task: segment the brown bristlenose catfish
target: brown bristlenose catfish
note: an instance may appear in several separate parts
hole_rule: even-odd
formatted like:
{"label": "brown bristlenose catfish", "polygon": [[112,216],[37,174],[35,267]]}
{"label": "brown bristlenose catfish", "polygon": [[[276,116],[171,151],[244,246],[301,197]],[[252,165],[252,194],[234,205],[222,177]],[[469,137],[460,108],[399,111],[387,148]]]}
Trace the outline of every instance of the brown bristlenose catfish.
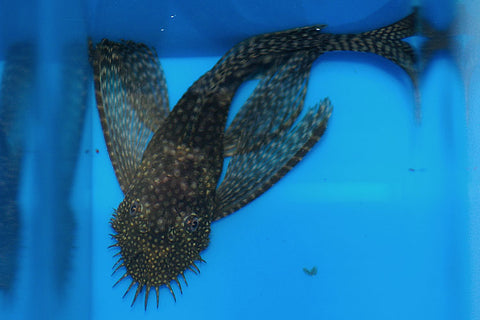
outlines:
{"label": "brown bristlenose catfish", "polygon": [[[199,254],[208,246],[211,223],[238,210],[262,194],[293,168],[308,152],[324,133],[332,110],[327,98],[301,116],[311,67],[313,62],[323,53],[333,51],[350,51],[376,53],[403,67],[416,86],[415,54],[411,46],[402,40],[415,34],[416,15],[414,13],[394,24],[371,31],[357,34],[330,34],[321,32],[325,25],[310,26],[256,36],[238,43],[189,88],[173,109],[169,111],[165,79],[155,51],[143,44],[130,41],[113,42],[105,39],[90,48],[90,57],[93,65],[97,105],[108,150],[118,180],[125,197],[113,214],[111,225],[114,231],[113,237],[119,258],[114,271],[124,268],[125,272],[117,283],[128,278],[132,281],[127,292],[137,285],[132,305],[145,287],[145,309],[152,287],[156,292],[158,306],[160,286],[166,286],[175,298],[171,284],[176,283],[181,288],[179,276],[186,282],[184,273],[188,269],[198,272],[195,262],[203,260]],[[253,77],[260,78],[258,85],[227,128],[226,123],[232,99],[241,84]],[[219,183],[224,163],[227,156],[229,160],[223,180]]]}

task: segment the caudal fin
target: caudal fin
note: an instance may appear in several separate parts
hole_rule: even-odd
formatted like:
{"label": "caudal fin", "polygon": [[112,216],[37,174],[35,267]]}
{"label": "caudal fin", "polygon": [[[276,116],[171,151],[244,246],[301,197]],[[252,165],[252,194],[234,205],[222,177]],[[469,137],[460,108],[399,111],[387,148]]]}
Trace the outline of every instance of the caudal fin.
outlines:
{"label": "caudal fin", "polygon": [[414,35],[417,31],[418,8],[415,7],[412,13],[408,16],[394,23],[384,27],[367,32],[361,33],[361,35],[370,36],[378,38],[385,40],[401,40],[409,37]]}
{"label": "caudal fin", "polygon": [[416,54],[414,48],[407,42],[403,40],[418,33],[418,8],[414,8],[414,11],[408,16],[393,24],[374,30],[358,34],[367,41],[375,44],[372,52],[380,55],[390,60],[400,66],[408,75],[413,83],[415,93],[416,116],[419,121],[420,117],[420,94],[418,84],[419,67]]}

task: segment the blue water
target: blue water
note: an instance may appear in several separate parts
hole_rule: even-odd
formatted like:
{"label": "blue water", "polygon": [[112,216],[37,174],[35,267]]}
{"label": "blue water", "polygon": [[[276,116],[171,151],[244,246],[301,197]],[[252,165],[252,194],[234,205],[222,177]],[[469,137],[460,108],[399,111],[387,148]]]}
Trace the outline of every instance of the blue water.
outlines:
{"label": "blue water", "polygon": [[[26,150],[23,159],[19,198],[22,225],[20,250],[15,285],[9,294],[0,294],[0,319],[329,319],[478,319],[480,313],[474,302],[479,296],[475,282],[480,280],[473,269],[480,264],[474,250],[477,218],[478,154],[476,144],[480,140],[475,128],[479,116],[476,110],[478,70],[473,41],[459,48],[457,56],[445,51],[436,53],[421,78],[421,119],[416,117],[413,87],[408,77],[399,67],[380,57],[353,53],[328,53],[317,60],[312,71],[306,105],[311,106],[328,96],[334,107],[325,135],[303,161],[265,194],[238,212],[213,224],[210,245],[201,255],[208,263],[200,265],[200,276],[186,271],[188,287],[183,286],[183,295],[175,285],[176,303],[166,288],[160,289],[160,306],[155,309],[155,294],[151,294],[147,311],[143,307],[143,294],[132,308],[133,291],[121,299],[130,282],[125,281],[112,288],[122,273],[111,276],[115,250],[106,248],[111,245],[109,219],[123,197],[109,159],[96,110],[91,79],[88,85],[87,107],[82,129],[74,163],[74,179],[67,197],[53,177],[63,168],[63,149],[58,149],[58,140],[68,129],[60,125],[62,77],[58,59],[58,44],[79,38],[86,51],[85,37],[141,40],[157,48],[167,81],[171,107],[193,82],[210,68],[227,49],[244,38],[255,34],[311,24],[327,23],[331,32],[358,32],[389,24],[410,13],[410,1],[264,1],[210,1],[177,3],[173,1],[104,1],[74,2],[70,5],[45,0],[34,2],[28,9],[12,4],[1,4],[2,57],[14,38],[14,29],[22,39],[38,38],[40,74],[35,96],[39,98],[30,110],[25,131]],[[70,200],[74,225],[70,264],[60,289],[55,284],[58,274],[53,262],[69,237],[52,237],[66,225],[58,221],[60,196]],[[427,17],[440,29],[453,19],[452,2],[423,2]],[[248,83],[239,91],[233,109],[241,105],[253,85]],[[473,1],[463,1],[466,16],[475,9]],[[317,268],[316,275],[307,275],[303,269]]]}

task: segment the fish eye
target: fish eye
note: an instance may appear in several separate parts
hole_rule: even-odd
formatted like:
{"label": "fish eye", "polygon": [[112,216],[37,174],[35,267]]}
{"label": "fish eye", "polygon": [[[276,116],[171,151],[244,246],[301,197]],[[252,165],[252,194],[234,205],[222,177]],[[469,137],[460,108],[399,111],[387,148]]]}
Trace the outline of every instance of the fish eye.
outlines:
{"label": "fish eye", "polygon": [[135,215],[140,209],[140,204],[138,200],[136,200],[131,204],[130,209],[130,213],[131,215]]}
{"label": "fish eye", "polygon": [[199,220],[197,215],[194,212],[186,217],[184,221],[184,225],[185,229],[189,232],[195,232],[198,228],[199,224]]}
{"label": "fish eye", "polygon": [[175,240],[174,229],[170,229],[167,235],[168,240],[172,242]]}

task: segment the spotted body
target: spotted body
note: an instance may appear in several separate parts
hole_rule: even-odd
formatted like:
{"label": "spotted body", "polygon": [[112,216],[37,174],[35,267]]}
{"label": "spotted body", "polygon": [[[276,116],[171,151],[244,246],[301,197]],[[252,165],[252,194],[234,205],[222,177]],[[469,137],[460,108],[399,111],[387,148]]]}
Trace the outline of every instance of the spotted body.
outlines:
{"label": "spotted body", "polygon": [[[330,102],[326,99],[307,111],[301,118],[310,70],[313,62],[324,52],[343,50],[377,53],[400,65],[416,84],[413,49],[401,39],[413,35],[415,14],[384,28],[364,33],[340,35],[321,33],[323,26],[312,26],[256,36],[241,42],[228,51],[213,68],[197,80],[187,91],[172,110],[168,113],[168,102],[163,75],[154,51],[145,45],[129,41],[117,42],[103,40],[90,50],[94,72],[97,103],[106,142],[117,177],[125,197],[110,221],[115,232],[113,236],[120,257],[115,270],[125,268],[126,272],[120,279],[131,278],[130,288],[137,286],[133,304],[142,290],[146,288],[145,309],[150,290],[154,288],[159,301],[158,288],[165,285],[173,293],[171,282],[180,285],[178,277],[185,279],[184,272],[188,269],[198,271],[195,261],[203,261],[199,253],[208,246],[211,223],[236,211],[259,196],[285,175],[317,142],[325,130],[331,111]],[[254,75],[262,80],[227,129],[226,121],[232,99],[239,86]],[[230,159],[224,178],[219,182],[226,156]]]}

